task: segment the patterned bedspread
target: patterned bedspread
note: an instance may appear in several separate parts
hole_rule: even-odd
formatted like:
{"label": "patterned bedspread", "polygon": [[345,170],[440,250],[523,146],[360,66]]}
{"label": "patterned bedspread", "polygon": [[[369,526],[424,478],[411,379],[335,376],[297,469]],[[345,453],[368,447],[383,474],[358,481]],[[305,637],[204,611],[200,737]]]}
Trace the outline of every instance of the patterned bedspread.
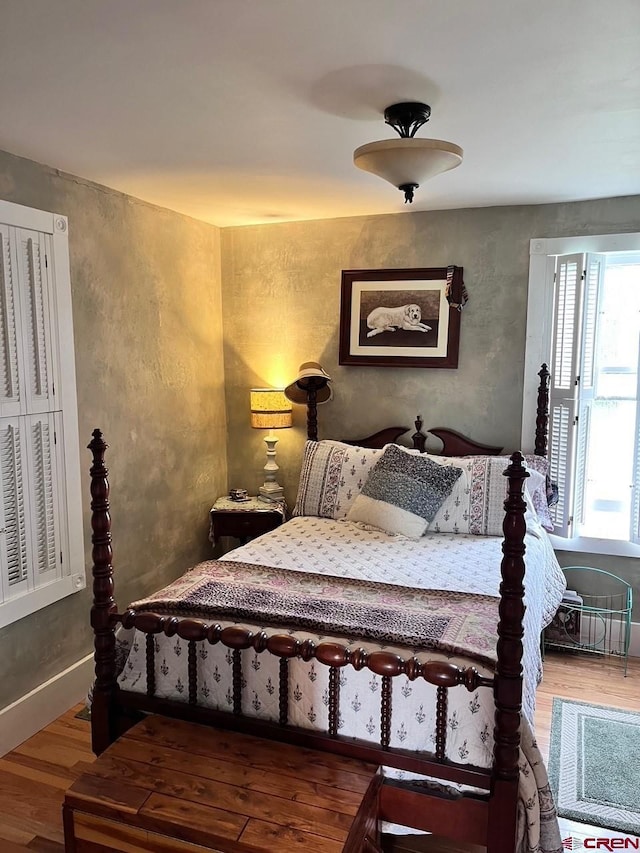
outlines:
{"label": "patterned bedspread", "polygon": [[[299,574],[299,580],[314,575],[330,575],[366,583],[378,582],[408,589],[409,598],[416,589],[469,593],[495,605],[500,581],[501,539],[449,534],[428,534],[417,541],[361,528],[347,521],[299,517],[222,558],[241,574],[248,563],[271,567]],[[549,829],[554,840],[554,815],[546,793],[546,774],[532,736],[536,688],[541,672],[539,637],[541,629],[553,618],[564,589],[564,580],[545,532],[533,525],[526,539],[525,616],[523,710],[523,748],[521,771],[523,851],[554,850],[554,841],[541,843],[540,834]],[[489,768],[492,762],[494,705],[492,691],[485,687],[470,693],[461,687],[449,690],[446,755],[447,759]],[[391,747],[433,750],[435,738],[435,687],[400,676],[393,679]],[[340,734],[379,742],[380,678],[367,670],[340,669]],[[290,721],[294,726],[328,729],[328,669],[320,664],[293,659],[290,663]],[[278,659],[249,650],[243,652],[243,711],[264,719],[278,720]],[[224,710],[232,708],[231,652],[223,647],[198,644],[199,704]],[[187,643],[179,638],[156,637],[156,696],[187,700]],[[126,660],[119,682],[124,689],[146,691],[144,637],[138,633],[121,631],[118,638]],[[451,648],[435,651],[416,650],[419,661],[445,659],[462,666],[474,665],[482,675],[491,675],[493,650],[485,650],[484,664]],[[355,641],[349,630],[339,639],[370,651],[385,649],[407,657],[407,647],[390,638]],[[302,627],[299,622],[287,631],[301,640],[321,641],[324,629]],[[182,577],[177,584],[205,583],[199,569]],[[260,631],[261,621],[242,618],[242,624]],[[238,623],[238,617],[215,619],[223,626]],[[267,633],[281,633],[283,629],[273,627]],[[494,644],[497,606],[493,621]],[[410,774],[394,771],[401,778]]]}

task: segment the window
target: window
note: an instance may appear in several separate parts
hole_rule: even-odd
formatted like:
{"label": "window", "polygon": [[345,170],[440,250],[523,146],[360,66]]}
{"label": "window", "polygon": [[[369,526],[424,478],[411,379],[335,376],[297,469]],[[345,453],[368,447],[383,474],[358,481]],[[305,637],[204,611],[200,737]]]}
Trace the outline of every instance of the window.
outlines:
{"label": "window", "polygon": [[67,218],[0,201],[0,627],[9,624],[85,586],[74,353],[69,268]]}
{"label": "window", "polygon": [[[567,548],[625,554],[640,553],[631,543],[639,544],[640,500],[640,427],[639,406],[640,312],[640,235],[629,235],[532,241],[526,369],[530,382],[534,359],[548,362],[551,372],[549,440],[550,473],[558,485],[559,502],[552,510],[556,535],[568,541]],[[525,401],[523,416],[523,435],[530,416],[531,399]]]}

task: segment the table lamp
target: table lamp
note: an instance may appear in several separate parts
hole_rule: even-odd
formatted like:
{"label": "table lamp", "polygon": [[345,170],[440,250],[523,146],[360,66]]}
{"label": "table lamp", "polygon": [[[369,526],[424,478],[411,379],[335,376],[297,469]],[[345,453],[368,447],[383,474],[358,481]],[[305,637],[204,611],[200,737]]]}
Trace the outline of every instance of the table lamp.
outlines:
{"label": "table lamp", "polygon": [[292,426],[292,404],[285,396],[284,389],[266,388],[256,388],[250,390],[251,428],[270,430],[264,440],[267,446],[267,462],[264,468],[265,480],[259,491],[259,497],[266,501],[275,501],[284,499],[284,491],[277,481],[277,473],[279,468],[276,462],[276,446],[278,439],[274,433],[276,429],[288,428]]}

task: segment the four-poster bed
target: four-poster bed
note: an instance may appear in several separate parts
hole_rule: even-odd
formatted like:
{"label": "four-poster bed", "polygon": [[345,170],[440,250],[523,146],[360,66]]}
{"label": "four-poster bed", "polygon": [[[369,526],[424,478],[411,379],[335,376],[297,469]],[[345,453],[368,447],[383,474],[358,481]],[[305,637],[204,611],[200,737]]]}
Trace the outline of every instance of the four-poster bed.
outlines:
{"label": "four-poster bed", "polygon": [[[471,786],[487,793],[443,794],[416,782],[387,779],[380,794],[380,819],[419,830],[434,831],[461,841],[486,844],[490,853],[512,853],[515,847],[520,766],[523,644],[526,508],[523,491],[528,474],[521,453],[514,453],[505,472],[508,482],[504,521],[494,674],[470,661],[468,666],[436,655],[418,654],[409,642],[404,649],[370,646],[323,631],[318,639],[305,639],[256,618],[257,625],[220,624],[221,620],[188,612],[183,617],[175,611],[155,612],[146,607],[119,612],[115,604],[109,508],[109,485],[104,460],[107,445],[97,429],[89,446],[94,456],[91,474],[94,605],[90,615],[95,637],[96,680],[93,692],[92,719],[93,749],[99,754],[146,711],[264,736],[275,740],[318,749],[458,785]],[[448,691],[455,687],[474,695],[492,689],[495,705],[492,767],[483,767],[453,761],[447,755]],[[435,687],[436,699],[433,751],[392,746],[392,715],[397,710],[392,681],[402,675],[410,684],[425,682]],[[342,667],[380,677],[379,744],[339,734],[341,722],[340,688]],[[327,707],[327,733],[289,725],[292,714],[290,667],[299,659],[328,668]],[[242,657],[245,650],[278,658],[276,722],[243,715],[247,708]],[[200,704],[198,679],[200,650],[214,646],[228,648],[231,682],[229,690],[230,713]],[[119,686],[116,662],[116,627],[121,626],[144,634],[144,693]],[[186,642],[187,680],[183,701],[157,694],[159,642],[164,637]],[[443,441],[442,456],[497,455],[502,449],[478,444],[451,430],[429,430]],[[545,457],[548,419],[548,370],[544,364],[540,372],[534,453]],[[393,426],[352,444],[381,448],[407,431]],[[308,390],[308,437],[317,442],[316,393]],[[412,440],[415,451],[424,452],[426,437],[419,418]]]}

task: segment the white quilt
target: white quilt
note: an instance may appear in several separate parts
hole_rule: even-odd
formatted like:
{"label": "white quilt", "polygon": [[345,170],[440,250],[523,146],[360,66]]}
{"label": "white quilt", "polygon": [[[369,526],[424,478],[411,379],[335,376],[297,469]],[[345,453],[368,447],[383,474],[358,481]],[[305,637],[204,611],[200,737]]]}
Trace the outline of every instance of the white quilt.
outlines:
{"label": "white quilt", "polygon": [[[457,590],[497,596],[500,579],[501,542],[499,538],[448,534],[428,534],[417,541],[362,528],[346,521],[309,517],[293,519],[276,530],[226,555],[225,560],[250,562],[293,570],[350,577],[429,589]],[[523,712],[532,725],[536,687],[541,671],[539,632],[554,616],[564,588],[564,580],[545,532],[533,525],[526,541],[527,550]],[[492,691],[484,687],[470,694],[463,686],[449,691],[446,757],[457,762],[489,767],[492,761],[494,710]],[[423,682],[410,682],[403,676],[393,679],[391,745],[411,749],[433,749],[435,726],[435,687]],[[381,678],[368,672],[345,668],[341,672],[339,733],[377,742],[379,736]],[[316,662],[290,661],[290,723],[304,727],[326,729],[328,721],[328,669]],[[278,720],[278,659],[246,650],[243,654],[243,713]],[[224,710],[232,708],[231,652],[223,647],[198,644],[199,704]],[[156,696],[186,700],[188,689],[186,640],[156,637]],[[124,689],[146,691],[145,641],[142,634],[121,631],[118,640],[131,650],[118,681]],[[476,662],[423,651],[417,655],[422,660],[439,658],[474,667],[488,676],[491,672]],[[344,638],[348,642],[370,650],[391,647]],[[311,633],[294,632],[296,637],[320,639]],[[406,650],[396,649],[406,657]]]}

